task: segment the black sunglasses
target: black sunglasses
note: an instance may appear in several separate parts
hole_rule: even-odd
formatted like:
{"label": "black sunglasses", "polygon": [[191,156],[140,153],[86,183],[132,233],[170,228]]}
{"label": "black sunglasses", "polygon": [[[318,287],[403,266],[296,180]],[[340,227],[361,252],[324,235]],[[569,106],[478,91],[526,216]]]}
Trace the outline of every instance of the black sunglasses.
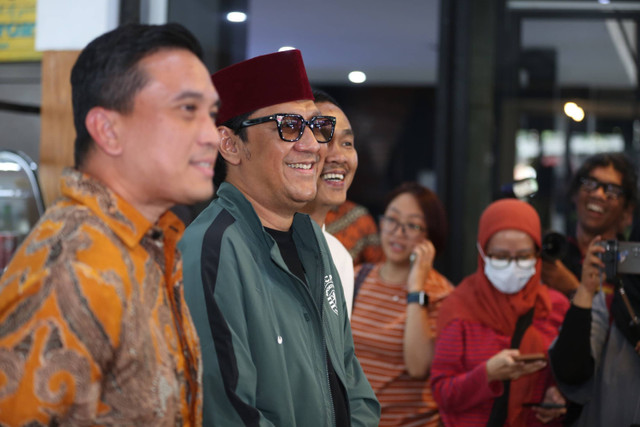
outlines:
{"label": "black sunglasses", "polygon": [[624,190],[622,186],[616,184],[610,183],[605,183],[598,180],[592,177],[584,177],[580,179],[581,184],[581,188],[587,192],[591,192],[595,191],[599,188],[603,189],[606,196],[611,199],[618,199],[624,195]]}
{"label": "black sunglasses", "polygon": [[275,121],[281,139],[288,142],[294,142],[299,140],[302,136],[306,125],[310,127],[314,136],[319,143],[328,143],[332,138],[335,130],[336,118],[331,116],[314,116],[308,121],[298,114],[286,114],[282,113],[258,118],[249,119],[242,122],[240,128],[247,127],[271,121]]}

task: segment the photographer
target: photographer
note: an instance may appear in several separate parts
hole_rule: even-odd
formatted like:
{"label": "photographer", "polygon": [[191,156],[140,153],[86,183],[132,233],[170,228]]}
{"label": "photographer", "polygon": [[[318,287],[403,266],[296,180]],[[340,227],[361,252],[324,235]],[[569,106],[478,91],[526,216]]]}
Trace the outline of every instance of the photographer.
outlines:
{"label": "photographer", "polygon": [[[640,337],[637,328],[630,326],[630,315],[620,292],[616,290],[610,308],[607,303],[606,293],[601,290],[601,274],[604,264],[600,257],[606,248],[598,244],[602,240],[598,235],[589,246],[583,264],[582,279],[564,321],[558,338],[549,351],[551,366],[563,395],[584,406],[575,426],[631,426],[640,424],[640,414],[638,410],[640,403]],[[640,282],[637,276],[626,275],[622,281],[633,311],[640,312]]]}
{"label": "photographer", "polygon": [[[551,366],[561,391],[568,399],[584,406],[573,426],[601,426],[605,425],[628,426],[640,423],[640,381],[639,335],[637,330],[630,326],[631,316],[619,290],[605,282],[602,272],[606,264],[600,258],[606,251],[601,241],[615,238],[627,223],[636,200],[636,174],[629,161],[622,155],[603,154],[589,158],[574,177],[572,188],[578,215],[578,225],[573,247],[578,253],[573,255],[572,271],[580,276],[570,308],[564,320],[559,336],[549,351]],[[640,312],[640,280],[635,275],[624,275],[621,282],[629,299],[629,306],[636,313]],[[559,271],[566,268],[562,262],[556,262]]]}
{"label": "photographer", "polygon": [[636,200],[637,175],[634,166],[622,153],[601,153],[587,158],[572,178],[569,194],[576,208],[577,225],[574,236],[568,236],[567,254],[561,260],[543,261],[542,282],[570,297],[578,288],[581,275],[583,258],[591,241],[597,236],[601,236],[603,240],[620,238],[623,231],[630,223]]}

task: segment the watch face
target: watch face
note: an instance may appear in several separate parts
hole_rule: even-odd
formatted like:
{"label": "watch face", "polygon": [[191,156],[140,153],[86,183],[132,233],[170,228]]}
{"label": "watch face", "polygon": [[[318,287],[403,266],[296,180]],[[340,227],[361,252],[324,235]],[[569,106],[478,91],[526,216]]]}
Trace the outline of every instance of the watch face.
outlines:
{"label": "watch face", "polygon": [[419,291],[421,292],[412,292],[407,295],[407,303],[417,303],[422,306],[427,306],[429,302],[429,299],[428,294],[423,291]]}

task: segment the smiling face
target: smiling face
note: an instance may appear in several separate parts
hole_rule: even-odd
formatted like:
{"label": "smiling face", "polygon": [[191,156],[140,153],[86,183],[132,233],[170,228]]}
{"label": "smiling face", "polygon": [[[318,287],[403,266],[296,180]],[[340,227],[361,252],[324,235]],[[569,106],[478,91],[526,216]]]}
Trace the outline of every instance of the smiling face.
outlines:
{"label": "smiling face", "polygon": [[[238,188],[251,202],[264,223],[263,212],[270,212],[282,217],[290,217],[302,207],[316,196],[318,175],[326,152],[326,145],[317,142],[311,130],[306,126],[300,140],[293,142],[286,142],[280,138],[275,120],[246,128],[246,143],[237,136],[233,136],[238,147],[239,165],[229,165],[227,180]],[[312,100],[301,100],[274,105],[256,110],[249,119],[281,113],[288,114],[298,114],[309,120],[320,113]]]}
{"label": "smiling face", "polygon": [[132,111],[125,113],[114,113],[114,132],[122,143],[123,149],[118,161],[118,175],[123,176],[115,190],[124,194],[134,205],[145,206],[169,207],[177,203],[189,204],[209,198],[213,193],[212,176],[220,139],[213,117],[217,112],[219,99],[206,68],[196,56],[184,49],[163,49],[144,58],[137,64],[146,77],[146,83],[134,98]]}
{"label": "smiling face", "polygon": [[[625,201],[624,196],[617,199],[610,198],[604,193],[604,189],[600,187],[593,191],[588,191],[580,187],[574,197],[578,220],[578,227],[592,236],[601,235],[605,238],[615,238],[625,214]],[[603,183],[610,183],[618,185],[622,185],[622,174],[611,165],[606,167],[595,167],[589,174],[590,177],[594,178]]]}
{"label": "smiling face", "polygon": [[316,104],[322,115],[336,117],[336,126],[333,138],[327,145],[327,153],[323,168],[318,181],[318,192],[314,203],[332,207],[342,204],[346,199],[347,191],[353,180],[358,164],[358,159],[354,144],[354,134],[348,119],[342,110],[333,104],[326,102]]}
{"label": "smiling face", "polygon": [[[399,226],[396,230],[389,232],[381,230],[380,234],[381,238],[381,245],[387,261],[400,264],[409,262],[409,258],[416,244],[422,239],[426,237],[426,231],[415,237],[410,237],[403,231],[403,227]],[[402,224],[411,224],[422,227],[425,231],[427,227],[424,214],[415,197],[409,193],[402,193],[396,197],[390,202],[385,211],[384,216],[390,218]]]}

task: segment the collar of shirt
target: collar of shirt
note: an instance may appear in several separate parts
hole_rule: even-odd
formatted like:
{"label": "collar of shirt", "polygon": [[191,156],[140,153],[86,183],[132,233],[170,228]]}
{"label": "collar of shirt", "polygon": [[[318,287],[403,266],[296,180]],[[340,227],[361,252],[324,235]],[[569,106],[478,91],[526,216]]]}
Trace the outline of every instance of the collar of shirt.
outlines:
{"label": "collar of shirt", "polygon": [[90,176],[72,168],[66,168],[61,178],[61,192],[66,197],[85,206],[106,223],[127,246],[132,247],[139,243],[147,233],[153,240],[178,242],[185,228],[181,220],[170,211],[165,212],[154,225],[130,204],[119,196],[100,181]]}

